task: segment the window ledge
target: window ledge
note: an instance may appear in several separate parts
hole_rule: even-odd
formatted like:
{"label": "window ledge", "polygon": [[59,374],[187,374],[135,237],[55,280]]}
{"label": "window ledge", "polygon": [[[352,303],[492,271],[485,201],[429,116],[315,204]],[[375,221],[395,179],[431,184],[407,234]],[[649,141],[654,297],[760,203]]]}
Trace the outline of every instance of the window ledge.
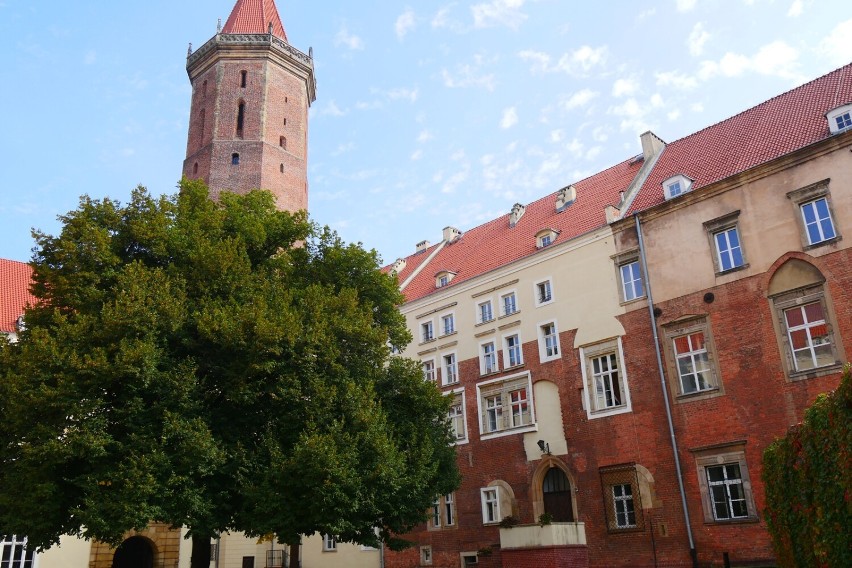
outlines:
{"label": "window ledge", "polygon": [[530,425],[504,429],[480,435],[480,440],[486,440],[512,435],[530,432],[538,431],[537,423],[535,423]]}
{"label": "window ledge", "polygon": [[434,337],[433,338],[426,340],[422,341],[417,345],[421,346],[430,343],[434,342],[438,339]]}
{"label": "window ledge", "polygon": [[715,387],[691,393],[683,394],[678,394],[676,398],[678,402],[688,402],[710,398],[722,395],[724,392],[718,387]]}
{"label": "window ledge", "polygon": [[739,271],[749,268],[749,263],[745,263],[742,265],[725,270],[716,272],[717,277],[723,276]]}
{"label": "window ledge", "polygon": [[452,382],[446,383],[442,383],[441,387],[443,388],[445,387],[449,387],[453,386],[458,385],[460,381],[457,380]]}
{"label": "window ledge", "polygon": [[485,373],[480,373],[480,378],[484,378],[494,376],[499,374],[502,372],[498,369]]}
{"label": "window ledge", "polygon": [[749,516],[751,517],[726,520],[705,520],[704,523],[706,525],[713,525],[718,526],[729,525],[733,525],[752,524],[759,523],[759,518],[755,516]]}
{"label": "window ledge", "polygon": [[514,316],[520,314],[521,310],[519,309],[513,312],[499,316],[498,319],[502,319]]}
{"label": "window ledge", "polygon": [[438,337],[444,339],[442,338],[450,337],[457,334],[458,332],[455,330],[453,331],[440,336]]}
{"label": "window ledge", "polygon": [[536,303],[536,308],[546,306],[553,303],[554,301],[552,297],[551,299],[544,301]]}
{"label": "window ledge", "polygon": [[840,235],[835,236],[835,237],[828,239],[815,243],[807,245],[803,247],[803,251],[807,251],[815,249],[824,246],[830,245],[838,242],[842,240],[842,236]]}
{"label": "window ledge", "polygon": [[540,364],[548,363],[551,362],[556,361],[561,359],[561,355],[560,354],[556,354],[556,355],[541,358],[540,360]]}
{"label": "window ledge", "polygon": [[638,302],[647,298],[647,297],[648,296],[645,295],[629,300],[622,300],[620,301],[620,305],[622,306]]}
{"label": "window ledge", "polygon": [[491,319],[487,320],[481,321],[475,324],[475,327],[486,325],[495,321],[495,318],[492,317]]}
{"label": "window ledge", "polygon": [[523,368],[525,366],[525,362],[521,362],[521,363],[511,366],[506,367],[501,371],[503,372],[507,372],[512,371]]}
{"label": "window ledge", "polygon": [[789,372],[787,376],[789,380],[794,382],[804,380],[820,377],[836,373],[842,371],[844,364],[841,362],[835,362],[834,364],[804,371]]}
{"label": "window ledge", "polygon": [[633,410],[625,404],[619,406],[610,408],[590,411],[588,414],[589,419],[594,419],[607,417],[624,413],[630,412]]}

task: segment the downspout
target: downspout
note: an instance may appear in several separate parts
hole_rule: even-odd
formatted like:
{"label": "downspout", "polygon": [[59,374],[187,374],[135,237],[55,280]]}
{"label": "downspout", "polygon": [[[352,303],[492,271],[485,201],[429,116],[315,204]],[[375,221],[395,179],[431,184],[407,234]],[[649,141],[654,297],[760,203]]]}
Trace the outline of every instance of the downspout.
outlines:
{"label": "downspout", "polygon": [[697,553],[694,542],[683,481],[682,469],[680,461],[665,377],[664,372],[656,321],[656,317],[654,313],[654,306],[647,266],[643,237],[638,211],[634,217],[639,246],[640,256],[647,299],[659,376],[665,408],[671,444],[673,451],[677,478],[684,516],[693,568],[698,568]]}

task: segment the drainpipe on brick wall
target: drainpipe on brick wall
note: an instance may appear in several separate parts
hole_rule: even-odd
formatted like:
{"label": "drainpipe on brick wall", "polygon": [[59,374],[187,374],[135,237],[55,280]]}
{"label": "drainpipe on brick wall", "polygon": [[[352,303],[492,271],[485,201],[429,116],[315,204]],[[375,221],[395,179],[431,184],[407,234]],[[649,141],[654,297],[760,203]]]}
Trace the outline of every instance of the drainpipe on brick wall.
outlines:
{"label": "drainpipe on brick wall", "polygon": [[697,553],[694,542],[683,481],[682,469],[680,464],[679,455],[666,383],[658,334],[653,300],[648,272],[642,231],[638,213],[634,213],[635,226],[637,232],[643,276],[647,298],[658,370],[670,437],[674,458],[677,478],[684,516],[693,568],[698,568]]}

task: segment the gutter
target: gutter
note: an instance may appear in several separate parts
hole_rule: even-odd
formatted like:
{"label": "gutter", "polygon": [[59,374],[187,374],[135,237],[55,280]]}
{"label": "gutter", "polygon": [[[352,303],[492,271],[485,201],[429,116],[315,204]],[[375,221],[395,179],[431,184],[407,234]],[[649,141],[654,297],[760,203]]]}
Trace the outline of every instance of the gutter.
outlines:
{"label": "gutter", "polygon": [[638,213],[633,214],[639,245],[640,256],[647,299],[659,376],[665,408],[671,444],[673,452],[677,479],[684,516],[693,568],[698,568],[697,553],[694,541],[683,481],[682,469],[679,457],[678,449],[665,377],[653,301],[647,265],[642,231]]}

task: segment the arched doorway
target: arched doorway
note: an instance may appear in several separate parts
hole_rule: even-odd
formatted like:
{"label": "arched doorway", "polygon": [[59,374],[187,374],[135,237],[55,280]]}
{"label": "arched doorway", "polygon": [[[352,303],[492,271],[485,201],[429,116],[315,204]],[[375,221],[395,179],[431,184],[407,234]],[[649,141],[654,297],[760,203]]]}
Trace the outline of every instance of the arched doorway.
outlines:
{"label": "arched doorway", "polygon": [[574,522],[574,517],[572,499],[572,488],[569,480],[563,471],[557,467],[550,467],[545,476],[542,485],[544,512],[552,516],[553,521],[558,522]]}
{"label": "arched doorway", "polygon": [[134,536],[125,540],[117,549],[113,557],[112,568],[153,568],[154,552],[150,542],[146,538],[139,536]]}

